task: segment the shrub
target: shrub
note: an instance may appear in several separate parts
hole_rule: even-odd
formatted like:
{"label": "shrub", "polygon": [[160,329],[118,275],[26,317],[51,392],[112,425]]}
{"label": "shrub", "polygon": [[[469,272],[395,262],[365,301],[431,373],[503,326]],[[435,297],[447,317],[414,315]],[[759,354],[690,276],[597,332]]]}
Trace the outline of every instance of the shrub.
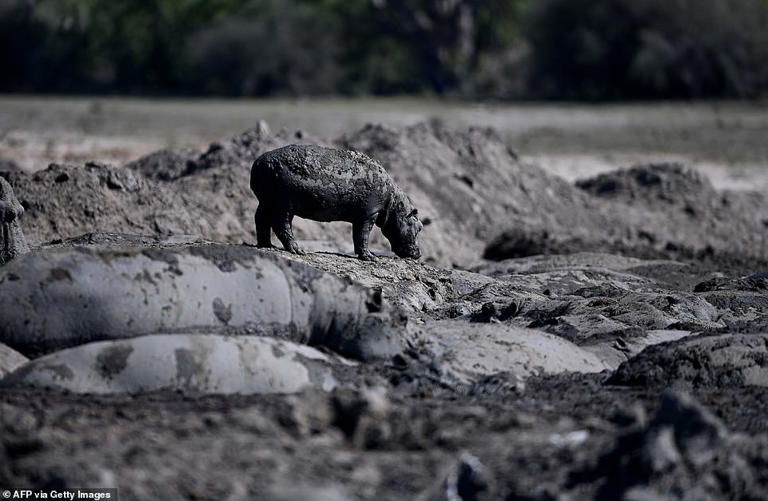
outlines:
{"label": "shrub", "polygon": [[188,39],[182,63],[183,83],[205,93],[240,96],[285,94],[294,95],[333,94],[339,86],[342,74],[338,61],[339,44],[338,33],[331,19],[323,20],[320,13],[310,7],[297,5],[292,2],[273,3],[271,8],[257,17],[229,17],[199,31]]}
{"label": "shrub", "polygon": [[531,89],[537,96],[576,99],[744,97],[753,97],[768,88],[768,74],[765,68],[768,61],[768,5],[760,0],[540,0],[532,5],[527,17],[525,33],[532,48]]}
{"label": "shrub", "polygon": [[52,91],[66,91],[76,86],[81,78],[84,70],[80,55],[85,47],[86,42],[75,19],[68,17],[66,21],[53,26],[32,3],[19,0],[0,1],[0,76],[0,91],[20,91],[29,92]]}

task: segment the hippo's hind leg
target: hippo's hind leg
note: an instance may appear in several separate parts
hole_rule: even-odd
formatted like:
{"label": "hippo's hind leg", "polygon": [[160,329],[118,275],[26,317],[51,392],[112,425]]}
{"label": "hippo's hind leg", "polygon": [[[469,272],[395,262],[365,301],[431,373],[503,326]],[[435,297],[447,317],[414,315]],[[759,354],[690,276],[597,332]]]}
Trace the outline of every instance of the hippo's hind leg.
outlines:
{"label": "hippo's hind leg", "polygon": [[368,244],[369,236],[374,224],[377,215],[374,215],[370,218],[362,222],[353,223],[353,233],[354,251],[361,260],[374,261],[375,257],[368,248]]}
{"label": "hippo's hind leg", "polygon": [[255,221],[257,237],[257,247],[262,248],[268,248],[273,247],[271,241],[272,218],[271,212],[263,202],[258,205],[255,215]]}
{"label": "hippo's hind leg", "polygon": [[301,255],[306,253],[299,247],[294,238],[292,231],[292,223],[293,215],[286,212],[275,212],[272,216],[272,226],[276,235],[283,245],[286,251]]}

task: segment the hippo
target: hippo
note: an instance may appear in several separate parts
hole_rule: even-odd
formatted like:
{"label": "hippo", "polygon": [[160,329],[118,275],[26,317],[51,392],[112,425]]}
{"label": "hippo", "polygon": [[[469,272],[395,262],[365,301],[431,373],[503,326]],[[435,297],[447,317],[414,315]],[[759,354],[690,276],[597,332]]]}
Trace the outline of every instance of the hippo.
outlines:
{"label": "hippo", "polygon": [[150,334],[219,333],[228,335],[257,334],[299,343],[326,347],[345,356],[359,359],[390,358],[402,351],[407,319],[390,311],[380,292],[298,262],[254,248],[220,244],[191,245],[164,247],[61,247],[29,252],[0,268],[0,342],[28,357],[33,357],[95,341],[122,340]]}
{"label": "hippo", "polygon": [[24,213],[24,209],[16,197],[9,183],[2,177],[0,177],[0,265],[4,264],[18,256],[29,252],[30,250],[19,224],[19,220]]}
{"label": "hippo", "polygon": [[42,356],[19,366],[0,381],[0,387],[35,387],[59,389],[77,393],[112,394],[135,394],[163,390],[169,390],[201,394],[290,394],[310,387],[330,391],[339,384],[332,372],[333,364],[354,364],[310,347],[282,340],[253,335],[233,336],[206,334],[160,333],[129,339],[92,342]]}
{"label": "hippo", "polygon": [[309,145],[290,145],[263,153],[252,165],[250,186],[259,201],[255,217],[258,247],[272,247],[270,230],[274,228],[275,233],[287,251],[298,254],[304,254],[294,239],[292,231],[292,217],[297,216],[322,222],[339,221],[351,222],[353,226],[353,240],[355,253],[362,260],[372,261],[376,258],[368,249],[369,234],[375,224],[381,228],[384,235],[390,242],[393,251],[398,257],[418,259],[421,254],[417,242],[417,235],[423,226],[411,201],[379,163],[360,152]]}

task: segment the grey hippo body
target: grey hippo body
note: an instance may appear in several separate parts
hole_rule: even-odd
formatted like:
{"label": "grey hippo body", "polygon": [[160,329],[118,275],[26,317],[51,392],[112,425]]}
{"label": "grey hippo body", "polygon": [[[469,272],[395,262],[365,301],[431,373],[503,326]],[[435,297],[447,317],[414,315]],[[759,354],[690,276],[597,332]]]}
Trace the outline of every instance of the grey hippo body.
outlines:
{"label": "grey hippo body", "polygon": [[260,201],[255,216],[258,246],[271,247],[270,229],[273,229],[286,250],[296,253],[303,253],[294,240],[292,229],[292,217],[297,216],[322,222],[345,221],[352,223],[355,253],[362,259],[371,260],[375,258],[368,249],[368,238],[374,224],[382,228],[382,232],[389,241],[395,254],[401,257],[419,258],[421,254],[415,238],[423,226],[410,200],[378,162],[359,152],[308,145],[291,145],[263,153],[254,163],[251,172],[251,189]]}
{"label": "grey hippo body", "polygon": [[77,393],[114,394],[132,394],[164,390],[209,394],[253,394],[294,393],[310,387],[331,391],[338,383],[332,372],[333,363],[342,363],[338,357],[327,355],[313,348],[282,340],[258,336],[231,336],[196,334],[153,334],[130,339],[93,342],[54,352],[19,366],[7,376],[0,380],[0,387],[22,387],[27,386],[59,389]]}
{"label": "grey hippo body", "polygon": [[403,321],[388,314],[380,293],[304,264],[251,248],[218,244],[173,246],[169,248],[51,248],[28,253],[15,259],[0,269],[0,342],[25,355],[34,356],[95,341],[122,340],[157,333],[187,334],[191,333],[256,334],[304,344],[323,345],[344,355],[359,358],[390,356],[398,351]]}

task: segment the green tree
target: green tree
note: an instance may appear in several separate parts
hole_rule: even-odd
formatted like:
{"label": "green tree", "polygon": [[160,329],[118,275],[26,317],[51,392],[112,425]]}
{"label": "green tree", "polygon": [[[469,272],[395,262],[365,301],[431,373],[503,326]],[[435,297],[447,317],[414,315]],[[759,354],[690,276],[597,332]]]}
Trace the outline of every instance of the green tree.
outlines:
{"label": "green tree", "polygon": [[507,47],[516,42],[519,31],[520,10],[527,3],[522,0],[459,0],[448,2],[441,0],[372,0],[373,14],[378,28],[376,32],[397,41],[408,50],[410,56],[420,72],[420,79],[437,93],[465,93],[472,88],[473,77],[484,54],[492,53],[499,54]]}
{"label": "green tree", "polygon": [[768,59],[768,9],[762,0],[540,0],[531,6],[526,25],[526,35],[532,49],[532,90],[537,96],[576,99],[747,97],[757,95],[768,83],[765,64]]}
{"label": "green tree", "polygon": [[284,0],[278,1],[251,3],[236,16],[224,17],[189,36],[183,52],[182,71],[184,83],[198,91],[222,95],[266,95],[285,94],[294,95],[335,94],[339,92],[344,74],[339,62],[340,44],[339,29],[336,18],[328,10],[309,3]]}

